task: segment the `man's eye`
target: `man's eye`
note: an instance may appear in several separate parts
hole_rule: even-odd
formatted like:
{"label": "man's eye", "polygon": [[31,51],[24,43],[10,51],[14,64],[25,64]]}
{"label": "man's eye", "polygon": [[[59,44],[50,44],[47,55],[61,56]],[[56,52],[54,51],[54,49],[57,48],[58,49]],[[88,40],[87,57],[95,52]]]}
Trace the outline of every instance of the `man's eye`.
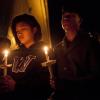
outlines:
{"label": "man's eye", "polygon": [[68,16],[64,16],[64,18],[70,18],[72,16],[70,15],[66,15]]}

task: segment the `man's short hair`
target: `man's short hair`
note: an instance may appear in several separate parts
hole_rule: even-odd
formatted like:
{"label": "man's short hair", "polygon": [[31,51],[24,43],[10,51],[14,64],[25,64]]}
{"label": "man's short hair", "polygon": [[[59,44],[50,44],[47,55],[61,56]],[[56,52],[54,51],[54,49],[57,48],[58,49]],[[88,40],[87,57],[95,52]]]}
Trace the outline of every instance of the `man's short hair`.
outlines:
{"label": "man's short hair", "polygon": [[70,3],[68,2],[67,4],[67,2],[63,4],[62,7],[62,14],[66,12],[69,12],[76,13],[80,16],[82,16],[82,12],[83,14],[82,9],[82,8],[80,4],[78,3],[74,3],[76,2],[72,3],[74,2]]}

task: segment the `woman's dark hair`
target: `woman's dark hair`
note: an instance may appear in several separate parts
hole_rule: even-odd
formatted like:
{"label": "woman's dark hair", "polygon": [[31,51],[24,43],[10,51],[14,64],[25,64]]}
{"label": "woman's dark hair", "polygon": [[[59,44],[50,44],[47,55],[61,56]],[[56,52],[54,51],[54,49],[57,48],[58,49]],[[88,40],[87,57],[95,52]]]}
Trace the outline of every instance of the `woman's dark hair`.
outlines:
{"label": "woman's dark hair", "polygon": [[23,15],[19,15],[15,17],[12,21],[12,23],[11,28],[16,41],[19,46],[20,46],[21,43],[20,42],[18,39],[16,32],[16,24],[20,22],[23,22],[28,24],[32,27],[37,27],[37,31],[34,35],[34,39],[36,43],[37,42],[40,41],[42,37],[41,28],[38,22],[35,18],[34,16],[26,14],[21,14]]}

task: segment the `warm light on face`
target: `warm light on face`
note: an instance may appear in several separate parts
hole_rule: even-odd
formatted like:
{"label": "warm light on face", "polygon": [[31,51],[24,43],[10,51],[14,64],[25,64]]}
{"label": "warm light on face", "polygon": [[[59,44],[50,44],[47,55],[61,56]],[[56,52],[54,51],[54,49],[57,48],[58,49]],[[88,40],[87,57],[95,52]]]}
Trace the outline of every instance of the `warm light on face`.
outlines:
{"label": "warm light on face", "polygon": [[62,16],[62,20],[61,21],[62,27],[65,31],[66,32],[69,30],[75,32],[79,30],[81,22],[81,18],[80,17],[77,13],[71,12],[65,12]]}
{"label": "warm light on face", "polygon": [[46,46],[45,45],[44,50],[44,51],[47,56],[48,52],[48,47]]}
{"label": "warm light on face", "polygon": [[19,22],[18,24],[17,22],[16,29],[17,36],[19,40],[19,41],[27,47],[29,47],[31,43],[32,45],[34,41],[34,37],[33,39],[34,35],[35,30],[34,32],[35,28],[33,28],[28,24],[24,22]]}
{"label": "warm light on face", "polygon": [[3,52],[5,57],[7,57],[9,53],[9,51],[8,50],[4,50]]}

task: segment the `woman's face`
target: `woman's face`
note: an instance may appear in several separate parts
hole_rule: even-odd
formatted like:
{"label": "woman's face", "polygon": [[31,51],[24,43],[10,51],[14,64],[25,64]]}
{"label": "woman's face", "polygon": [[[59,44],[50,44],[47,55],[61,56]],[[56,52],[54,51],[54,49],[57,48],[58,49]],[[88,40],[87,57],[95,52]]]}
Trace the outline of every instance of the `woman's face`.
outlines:
{"label": "woman's face", "polygon": [[67,31],[69,30],[72,31],[78,31],[80,27],[80,21],[81,23],[79,15],[77,13],[65,12],[62,16],[61,25],[62,23],[62,28]]}
{"label": "woman's face", "polygon": [[35,33],[34,28],[33,28],[28,24],[24,22],[20,22],[16,24],[16,30],[17,36],[20,42],[25,45],[29,44],[33,42],[34,42],[34,35]]}

